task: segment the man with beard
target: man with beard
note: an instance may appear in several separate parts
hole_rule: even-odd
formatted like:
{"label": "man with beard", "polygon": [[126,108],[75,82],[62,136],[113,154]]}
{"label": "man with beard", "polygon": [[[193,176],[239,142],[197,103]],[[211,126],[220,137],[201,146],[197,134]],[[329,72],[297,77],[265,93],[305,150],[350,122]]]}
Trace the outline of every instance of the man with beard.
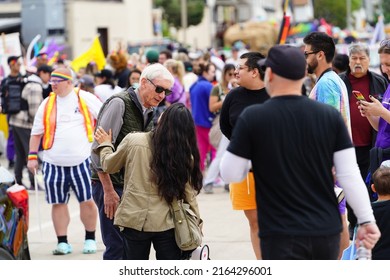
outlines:
{"label": "man with beard", "polygon": [[337,109],[341,114],[351,136],[350,114],[347,88],[345,84],[335,71],[332,70],[332,63],[335,53],[335,44],[332,38],[325,33],[321,32],[312,32],[303,39],[305,46],[304,53],[307,64],[307,69],[309,74],[315,74],[317,78],[316,83],[310,93],[309,97],[322,103],[328,104]]}

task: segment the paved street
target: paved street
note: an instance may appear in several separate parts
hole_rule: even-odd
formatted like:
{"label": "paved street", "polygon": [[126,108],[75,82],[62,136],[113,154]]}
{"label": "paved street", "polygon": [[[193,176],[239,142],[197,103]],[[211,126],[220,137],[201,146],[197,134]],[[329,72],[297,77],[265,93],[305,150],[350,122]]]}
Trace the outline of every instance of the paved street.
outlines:
{"label": "paved street", "polygon": [[[210,258],[214,260],[251,260],[255,259],[251,246],[249,235],[249,227],[245,217],[242,211],[233,211],[231,207],[229,195],[223,188],[215,189],[214,194],[206,194],[202,193],[198,196],[198,200],[202,217],[204,221],[204,243],[210,247]],[[29,191],[30,215],[30,225],[28,233],[31,258],[35,260],[100,260],[102,257],[104,246],[101,240],[100,232],[98,227],[96,235],[98,244],[98,253],[91,255],[85,255],[81,253],[85,234],[79,218],[79,207],[74,195],[72,195],[69,204],[71,218],[71,222],[69,227],[68,238],[73,247],[73,253],[65,256],[55,256],[51,253],[55,246],[57,241],[51,219],[51,207],[45,202],[44,192],[40,191],[36,195],[35,191]],[[7,167],[8,165],[3,156],[0,159],[0,165]],[[24,183],[28,184],[27,173],[25,173]],[[153,249],[150,258],[155,259]]]}

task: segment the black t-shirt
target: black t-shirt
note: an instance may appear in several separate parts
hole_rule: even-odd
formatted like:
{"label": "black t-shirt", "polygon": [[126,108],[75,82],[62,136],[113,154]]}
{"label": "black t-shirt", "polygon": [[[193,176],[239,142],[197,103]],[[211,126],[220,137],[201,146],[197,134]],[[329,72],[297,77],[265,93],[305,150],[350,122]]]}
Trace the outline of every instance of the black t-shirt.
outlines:
{"label": "black t-shirt", "polygon": [[381,236],[372,251],[372,260],[390,260],[390,200],[385,200],[383,201],[377,201],[372,203],[372,206],[376,222],[381,232]]}
{"label": "black t-shirt", "polygon": [[232,132],[235,125],[241,112],[248,106],[256,104],[260,104],[269,99],[269,96],[264,88],[257,90],[251,90],[241,87],[233,89],[226,96],[222,106],[220,118],[220,125],[222,133],[229,139],[231,138]]}
{"label": "black t-shirt", "polygon": [[285,235],[316,236],[335,234],[340,232],[342,227],[337,201],[334,191],[334,182],[332,173],[333,159],[334,152],[352,147],[351,140],[340,113],[331,106],[314,101],[302,96],[291,96],[273,97],[263,104],[250,106],[241,114],[234,130],[228,150],[234,154],[251,160],[254,173],[256,188],[256,198],[259,222],[260,236],[275,234]]}

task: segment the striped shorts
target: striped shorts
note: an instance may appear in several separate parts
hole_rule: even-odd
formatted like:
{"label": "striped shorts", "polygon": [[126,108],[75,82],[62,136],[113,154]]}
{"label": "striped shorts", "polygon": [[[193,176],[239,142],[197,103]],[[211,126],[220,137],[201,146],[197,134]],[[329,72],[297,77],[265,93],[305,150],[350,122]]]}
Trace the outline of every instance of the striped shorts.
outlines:
{"label": "striped shorts", "polygon": [[87,201],[92,198],[91,173],[89,166],[90,164],[90,160],[88,157],[81,165],[66,167],[53,165],[43,161],[43,176],[45,184],[46,194],[46,201],[50,204],[61,204],[68,203],[70,196],[70,190],[73,190],[79,202]]}

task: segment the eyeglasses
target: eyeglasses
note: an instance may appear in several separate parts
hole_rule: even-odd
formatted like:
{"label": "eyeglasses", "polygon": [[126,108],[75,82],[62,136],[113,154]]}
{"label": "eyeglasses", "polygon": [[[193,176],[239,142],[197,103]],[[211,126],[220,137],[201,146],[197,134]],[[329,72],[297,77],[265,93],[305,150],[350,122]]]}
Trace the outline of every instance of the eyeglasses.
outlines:
{"label": "eyeglasses", "polygon": [[240,70],[247,68],[249,68],[249,66],[243,65],[238,65],[234,68],[239,71]]}
{"label": "eyeglasses", "polygon": [[60,79],[58,80],[50,80],[49,83],[51,85],[57,85],[62,82],[67,81],[69,80],[67,79]]}
{"label": "eyeglasses", "polygon": [[321,51],[316,51],[306,52],[305,50],[304,55],[306,59],[310,54],[315,54]]}
{"label": "eyeglasses", "polygon": [[155,88],[155,92],[158,93],[166,92],[165,93],[165,95],[168,96],[173,92],[169,89],[166,89],[160,86],[156,85],[149,79],[147,79]]}
{"label": "eyeglasses", "polygon": [[390,39],[387,39],[383,40],[380,44],[381,47],[386,46],[384,47],[390,48]]}

